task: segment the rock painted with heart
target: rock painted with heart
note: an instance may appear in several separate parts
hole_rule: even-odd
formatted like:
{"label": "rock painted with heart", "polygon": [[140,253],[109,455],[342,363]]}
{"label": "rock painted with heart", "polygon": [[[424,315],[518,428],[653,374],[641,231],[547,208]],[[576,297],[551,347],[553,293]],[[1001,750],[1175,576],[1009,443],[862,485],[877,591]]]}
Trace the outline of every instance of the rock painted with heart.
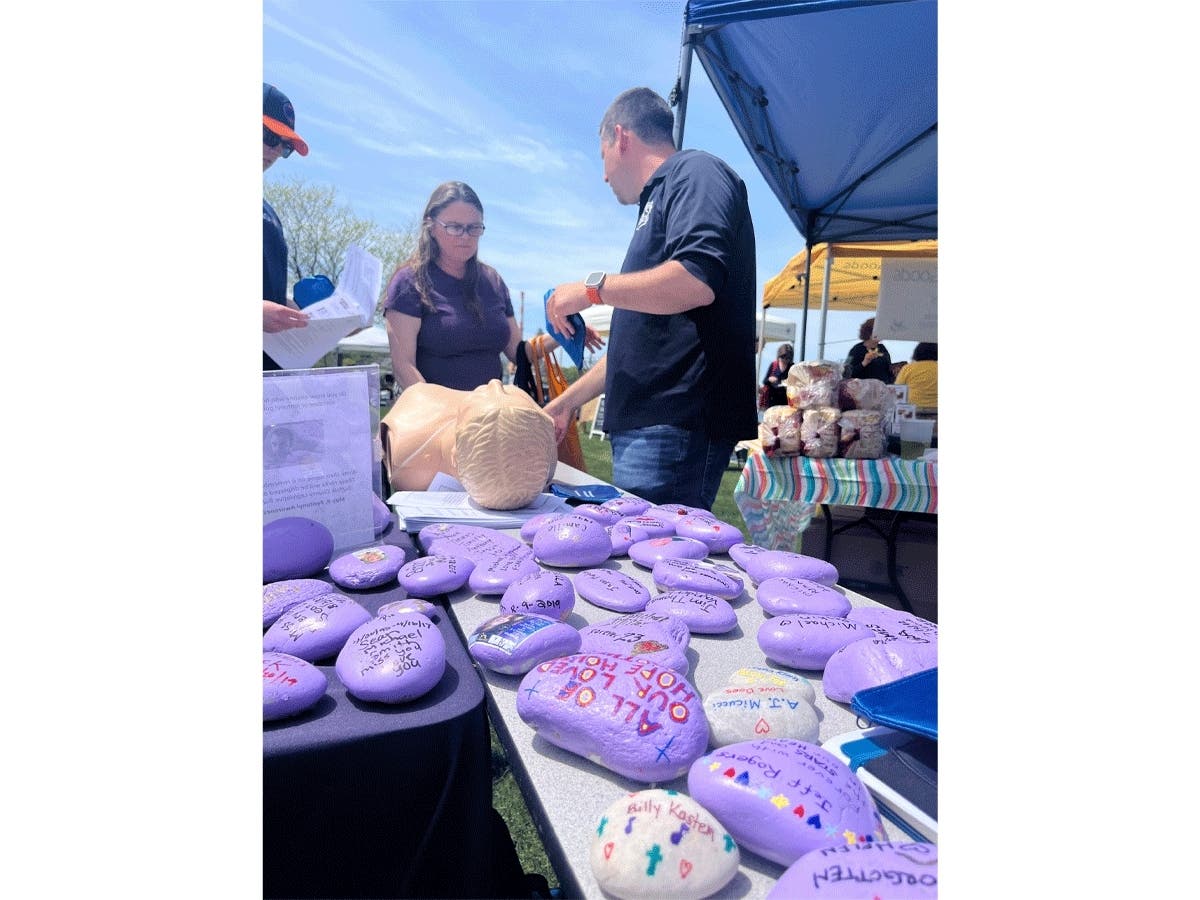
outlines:
{"label": "rock painted with heart", "polygon": [[814,615],[787,615],[768,619],[760,625],[757,634],[757,643],[769,660],[782,665],[804,670],[823,670],[832,655],[851,643],[876,637],[875,633],[865,625],[841,617]]}
{"label": "rock painted with heart", "polygon": [[311,663],[289,654],[276,652],[263,652],[263,721],[271,721],[300,714],[315,705],[326,693],[328,682],[327,675]]}
{"label": "rock painted with heart", "polygon": [[279,617],[263,635],[263,650],[290,654],[310,662],[316,662],[337,654],[355,629],[372,618],[371,613],[351,598],[338,593],[329,593],[297,605]]}
{"label": "rock painted with heart", "polygon": [[737,627],[737,616],[735,610],[725,599],[699,591],[677,590],[664,592],[653,597],[645,606],[648,611],[667,614],[679,618],[687,627],[690,633],[707,634],[724,634]]}
{"label": "rock painted with heart", "polygon": [[938,883],[937,871],[938,847],[934,844],[913,841],[903,842],[880,841],[822,849],[802,856],[784,872],[766,895],[766,900],[794,900],[799,897],[840,900],[936,900]]}
{"label": "rock painted with heart", "polygon": [[766,739],[725,745],[698,759],[688,769],[688,794],[717,817],[741,847],[786,867],[803,855],[820,849],[883,841],[886,837],[880,816],[865,786],[844,762],[815,743],[787,739]]}
{"label": "rock painted with heart", "polygon": [[707,748],[708,726],[699,694],[680,672],[639,658],[605,653],[579,653],[546,661],[531,669],[522,679],[517,696],[517,712],[544,740],[631,779],[646,783],[666,782],[683,775]]}
{"label": "rock painted with heart", "polygon": [[683,621],[670,615],[643,611],[624,615],[586,626],[580,630],[581,638],[580,652],[610,653],[639,658],[669,667],[686,675],[690,667],[686,654],[690,639],[690,633]]}
{"label": "rock painted with heart", "polygon": [[336,674],[349,693],[361,700],[395,704],[412,701],[429,692],[441,679],[446,667],[444,639],[439,629],[426,617],[417,613],[371,619],[351,634],[338,656],[335,666]]}
{"label": "rock painted with heart", "polygon": [[627,552],[630,559],[637,564],[645,568],[652,569],[657,562],[664,559],[678,559],[701,560],[708,556],[708,547],[702,542],[694,539],[672,535],[664,537],[652,538],[636,542],[629,547]]}
{"label": "rock painted with heart", "polygon": [[367,589],[391,582],[396,579],[398,573],[406,561],[405,551],[399,546],[385,544],[352,551],[342,555],[332,561],[329,566],[329,577],[339,586],[349,589]]}
{"label": "rock painted with heart", "polygon": [[744,541],[743,531],[732,525],[716,519],[710,515],[689,515],[679,519],[675,525],[676,535],[703,541],[711,553],[726,553],[733,545]]}
{"label": "rock painted with heart", "polygon": [[734,676],[727,685],[704,696],[704,706],[710,729],[711,745],[715,747],[766,738],[786,738],[817,743],[819,731],[819,718],[814,705],[815,694],[811,685],[803,678],[800,682],[768,683],[765,679],[753,684],[743,683],[743,677]]}
{"label": "rock painted with heart", "polygon": [[803,578],[776,576],[765,580],[758,584],[755,594],[756,600],[766,613],[772,616],[791,615],[795,614],[846,617],[853,606],[847,597],[833,587]]}
{"label": "rock painted with heart", "polygon": [[539,615],[563,621],[567,619],[575,605],[575,591],[570,578],[563,573],[539,569],[513,582],[504,592],[500,601],[500,608],[504,612],[528,615]]}
{"label": "rock painted with heart", "polygon": [[853,642],[833,653],[825,663],[822,684],[826,697],[837,702],[849,703],[856,692],[867,688],[876,687],[937,666],[937,641],[916,641],[882,638]]}
{"label": "rock painted with heart", "polygon": [[488,669],[504,674],[523,674],[543,661],[573,654],[579,650],[581,638],[578,630],[567,624],[546,616],[506,613],[483,622],[473,631],[468,640],[468,651],[473,658]]}
{"label": "rock painted with heart", "polygon": [[477,563],[466,557],[444,554],[438,554],[416,558],[403,565],[397,573],[396,580],[411,597],[427,598],[450,593],[463,587]]}
{"label": "rock painted with heart", "polygon": [[328,593],[336,593],[335,587],[320,579],[302,578],[272,582],[263,586],[263,629],[267,628],[277,620],[283,613],[304,601],[314,599]]}
{"label": "rock painted with heart", "polygon": [[761,666],[741,667],[731,675],[728,684],[733,685],[758,685],[763,684],[781,686],[794,688],[800,691],[810,704],[816,704],[816,694],[814,686],[807,678],[790,671]]}
{"label": "rock painted with heart", "polygon": [[716,818],[691,798],[677,791],[653,788],[628,794],[614,801],[604,812],[596,826],[590,849],[590,863],[597,882],[607,894],[620,898],[678,898],[682,900],[699,900],[720,890],[736,875],[740,862],[738,845]]}
{"label": "rock painted with heart", "polygon": [[621,613],[635,612],[643,610],[651,598],[651,592],[642,582],[620,571],[609,569],[592,568],[583,570],[575,575],[574,583],[579,596],[595,606]]}

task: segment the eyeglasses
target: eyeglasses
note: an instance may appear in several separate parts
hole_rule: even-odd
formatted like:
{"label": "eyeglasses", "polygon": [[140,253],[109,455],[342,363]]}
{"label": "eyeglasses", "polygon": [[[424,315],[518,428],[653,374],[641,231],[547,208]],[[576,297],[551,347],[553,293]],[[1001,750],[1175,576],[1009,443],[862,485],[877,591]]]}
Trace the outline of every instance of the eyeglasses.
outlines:
{"label": "eyeglasses", "polygon": [[264,125],[263,130],[263,142],[268,147],[273,147],[282,144],[282,150],[281,154],[283,158],[289,157],[295,148],[293,144],[276,134]]}
{"label": "eyeglasses", "polygon": [[465,233],[473,237],[477,237],[483,234],[485,230],[485,225],[481,223],[476,223],[469,225],[464,225],[460,223],[446,223],[434,218],[433,220],[445,230],[450,236],[460,236]]}

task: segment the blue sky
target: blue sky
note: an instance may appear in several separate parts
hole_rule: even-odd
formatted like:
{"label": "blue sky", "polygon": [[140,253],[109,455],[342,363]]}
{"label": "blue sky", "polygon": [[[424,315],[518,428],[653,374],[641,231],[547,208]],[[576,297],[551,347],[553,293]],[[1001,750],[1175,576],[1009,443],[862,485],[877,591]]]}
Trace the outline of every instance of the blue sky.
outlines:
{"label": "blue sky", "polygon": [[[436,184],[453,179],[471,183],[483,201],[488,229],[479,256],[497,268],[510,288],[518,318],[524,290],[526,334],[543,325],[542,298],[548,288],[595,270],[619,270],[633,225],[636,209],[619,205],[603,180],[598,150],[597,125],[608,104],[623,89],[644,84],[667,97],[678,75],[684,2],[360,2],[267,2],[263,6],[263,78],[287,93],[297,110],[297,130],[310,145],[310,155],[279,161],[263,176],[268,180],[302,179],[333,185],[356,212],[390,228],[404,228],[416,219]],[[683,145],[708,150],[728,161],[747,183],[757,239],[758,293],[802,246],[801,237],[756,169],[698,61],[693,66]],[[856,339],[859,325],[870,313],[831,312],[827,321],[825,356],[841,360]],[[811,311],[807,331],[808,358],[818,356],[819,311]],[[888,341],[894,359],[908,359],[912,342]],[[772,315],[799,320],[800,311],[772,310]],[[777,345],[769,345],[761,366],[764,370]]]}

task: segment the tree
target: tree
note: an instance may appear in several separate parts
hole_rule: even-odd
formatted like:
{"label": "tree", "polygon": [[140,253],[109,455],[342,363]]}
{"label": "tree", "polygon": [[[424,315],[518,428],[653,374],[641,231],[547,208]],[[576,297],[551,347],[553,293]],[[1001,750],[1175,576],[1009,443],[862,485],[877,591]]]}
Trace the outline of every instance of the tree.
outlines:
{"label": "tree", "polygon": [[[335,186],[309,183],[297,177],[287,181],[263,183],[264,195],[282,222],[289,249],[288,267],[291,284],[309,276],[324,275],[336,284],[341,274],[346,248],[355,242],[381,260],[383,276],[381,290],[396,267],[414,251],[419,231],[419,224],[415,218],[403,230],[387,231],[372,220],[358,217],[348,204],[339,202]],[[377,306],[375,321],[382,319],[382,306]]]}

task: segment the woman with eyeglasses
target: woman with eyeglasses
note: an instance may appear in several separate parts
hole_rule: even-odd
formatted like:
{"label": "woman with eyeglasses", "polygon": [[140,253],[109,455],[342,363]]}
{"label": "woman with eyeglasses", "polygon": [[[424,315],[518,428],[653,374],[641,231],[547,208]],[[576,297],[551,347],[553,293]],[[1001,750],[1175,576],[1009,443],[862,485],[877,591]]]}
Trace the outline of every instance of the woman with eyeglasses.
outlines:
{"label": "woman with eyeglasses", "polygon": [[765,394],[765,404],[760,401],[760,408],[765,409],[771,406],[788,406],[785,381],[793,363],[793,345],[789,343],[783,343],[778,350],[776,359],[770,363],[766,374],[763,379],[762,384],[766,389]]}

